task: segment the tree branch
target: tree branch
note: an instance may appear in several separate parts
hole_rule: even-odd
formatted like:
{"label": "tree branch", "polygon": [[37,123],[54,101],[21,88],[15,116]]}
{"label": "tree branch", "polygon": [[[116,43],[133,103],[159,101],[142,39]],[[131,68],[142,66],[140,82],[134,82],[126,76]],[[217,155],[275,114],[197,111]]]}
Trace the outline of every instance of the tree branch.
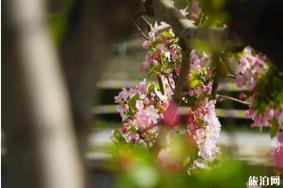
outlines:
{"label": "tree branch", "polygon": [[188,78],[190,70],[190,54],[189,54],[187,46],[184,44],[179,45],[182,47],[182,60],[180,70],[179,78],[178,78],[176,86],[174,91],[173,100],[178,104],[180,104],[183,96],[184,96],[185,90],[187,86],[188,82]]}
{"label": "tree branch", "polygon": [[217,98],[221,98],[229,100],[240,103],[246,105],[250,106],[251,104],[247,102],[228,96],[219,94],[217,94]]}
{"label": "tree branch", "polygon": [[215,28],[217,27],[206,29],[208,28],[198,28],[194,25],[193,21],[188,19],[188,18],[181,14],[179,10],[175,8],[173,1],[169,0],[146,0],[146,8],[149,15],[155,17],[159,21],[164,21],[170,25],[178,37],[183,39],[186,44],[191,44],[192,40],[199,39],[204,40],[213,45],[217,45],[218,49],[220,45],[218,42],[221,42],[221,48],[237,48],[242,47],[242,43],[236,35],[226,28]]}

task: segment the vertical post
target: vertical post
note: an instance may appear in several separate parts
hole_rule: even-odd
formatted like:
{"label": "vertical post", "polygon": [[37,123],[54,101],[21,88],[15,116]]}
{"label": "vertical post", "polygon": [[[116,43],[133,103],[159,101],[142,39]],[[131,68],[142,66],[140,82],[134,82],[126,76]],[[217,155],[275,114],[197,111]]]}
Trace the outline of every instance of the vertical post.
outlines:
{"label": "vertical post", "polygon": [[5,100],[4,107],[7,111],[4,117],[4,126],[7,145],[7,154],[6,158],[8,186],[13,187],[29,188],[33,187],[44,188],[60,188],[64,187],[73,188],[83,188],[83,172],[79,156],[76,140],[74,134],[68,97],[57,57],[46,27],[46,20],[45,9],[43,0],[9,0],[4,2],[4,6],[6,6],[7,32],[8,38],[4,43],[5,48],[4,61],[4,89],[6,89],[3,96]]}

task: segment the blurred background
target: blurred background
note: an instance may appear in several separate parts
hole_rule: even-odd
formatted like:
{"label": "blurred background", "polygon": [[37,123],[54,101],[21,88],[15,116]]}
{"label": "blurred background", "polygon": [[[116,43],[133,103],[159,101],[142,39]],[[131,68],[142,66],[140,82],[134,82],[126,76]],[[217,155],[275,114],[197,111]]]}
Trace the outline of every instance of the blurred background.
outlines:
{"label": "blurred background", "polygon": [[[152,159],[139,150],[130,153],[133,159],[138,158],[134,163],[135,168],[123,168],[122,160],[115,161],[111,156],[111,135],[113,129],[121,126],[121,119],[116,109],[113,99],[123,87],[129,88],[135,86],[146,76],[138,70],[144,60],[145,51],[142,47],[143,38],[135,26],[135,22],[146,33],[146,25],[139,15],[145,11],[141,1],[126,0],[122,1],[112,0],[103,1],[99,0],[2,0],[2,85],[3,89],[2,98],[1,159],[1,174],[3,187],[18,187],[27,188],[36,187],[53,188],[66,187],[70,188],[87,187],[174,187],[236,187],[245,187],[250,176],[270,176],[274,174],[271,157],[272,153],[272,142],[267,130],[263,129],[259,135],[259,129],[249,129],[251,122],[245,115],[246,106],[228,101],[220,101],[217,105],[217,114],[221,122],[222,130],[219,142],[223,155],[223,165],[221,169],[215,169],[198,176],[184,177],[179,174],[158,171]],[[219,85],[219,93],[236,97],[247,88],[238,89],[232,79],[226,79]],[[181,7],[183,2],[177,0],[176,4]],[[154,23],[153,19],[147,18],[150,22]]]}

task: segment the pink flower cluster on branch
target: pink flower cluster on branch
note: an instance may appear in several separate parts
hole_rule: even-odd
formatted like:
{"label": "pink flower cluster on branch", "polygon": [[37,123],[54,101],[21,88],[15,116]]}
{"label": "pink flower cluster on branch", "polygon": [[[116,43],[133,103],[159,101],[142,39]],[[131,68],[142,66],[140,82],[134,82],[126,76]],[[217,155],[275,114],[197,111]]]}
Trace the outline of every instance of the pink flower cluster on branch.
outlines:
{"label": "pink flower cluster on branch", "polygon": [[[270,65],[268,64],[267,59],[263,54],[257,54],[251,47],[246,47],[240,55],[239,62],[239,67],[237,72],[236,70],[236,82],[238,87],[246,86],[251,92],[251,94],[248,99],[251,103],[250,109],[247,112],[247,116],[253,120],[251,127],[269,127],[272,125],[272,121],[279,124],[279,127],[283,128],[283,115],[282,104],[274,104],[272,100],[268,101],[263,107],[264,108],[258,109],[257,100],[262,96],[262,91],[259,91],[259,87],[262,87],[263,83],[262,82],[258,83],[261,79],[263,77],[267,74],[270,69]],[[246,96],[242,94],[242,97],[246,97]]]}
{"label": "pink flower cluster on branch", "polygon": [[[210,64],[216,54],[199,53],[195,50],[189,49],[185,44],[191,43],[191,37],[210,39],[210,33],[214,34],[217,39],[225,41],[229,39],[229,45],[231,39],[227,29],[223,28],[212,29],[205,34],[193,24],[202,21],[202,13],[198,5],[197,1],[193,0],[190,12],[183,10],[179,12],[173,5],[165,1],[152,1],[158,20],[165,20],[166,16],[170,17],[169,22],[180,39],[183,49],[179,46],[179,39],[168,24],[163,22],[159,25],[155,23],[143,44],[143,48],[147,50],[144,61],[139,71],[147,72],[147,78],[158,77],[159,87],[152,83],[141,82],[137,87],[128,90],[124,88],[115,99],[118,104],[117,111],[121,114],[123,126],[113,132],[113,141],[141,145],[151,148],[157,141],[158,134],[167,138],[170,134],[163,134],[162,123],[172,133],[177,133],[179,120],[178,107],[174,102],[187,106],[189,110],[186,130],[197,151],[196,156],[189,156],[188,171],[198,168],[207,168],[209,164],[215,160],[220,151],[217,142],[221,130],[221,126],[215,111],[215,96],[217,87],[211,87],[219,84],[216,80],[219,69]],[[277,135],[277,146],[274,155],[276,164],[282,168],[282,133],[278,134],[278,130],[283,129],[283,98],[282,75],[272,75],[275,73],[264,55],[258,54],[250,47],[246,47],[243,52],[235,56],[232,62],[238,64],[238,70],[235,71],[236,83],[238,87],[247,87],[249,91],[241,94],[241,98],[249,101],[241,101],[228,96],[224,98],[250,105],[246,115],[253,120],[252,127],[271,127],[271,135]],[[166,143],[161,146],[157,157],[161,162],[180,166],[180,161],[170,156],[174,150]],[[222,60],[226,58],[219,57],[218,60],[225,64],[225,68],[230,69]],[[271,85],[271,94],[268,93],[268,85]],[[220,55],[226,55],[226,48]],[[184,32],[190,33],[184,37]],[[222,77],[226,76],[225,69]],[[193,20],[186,20],[188,16]],[[271,81],[265,78],[272,78]],[[239,45],[235,43],[235,47]]]}
{"label": "pink flower cluster on branch", "polygon": [[[162,123],[171,129],[176,127],[179,122],[178,106],[168,102],[172,100],[173,93],[179,74],[180,65],[182,57],[181,53],[181,49],[178,43],[179,40],[167,24],[163,23],[160,25],[155,24],[149,35],[149,39],[143,43],[143,47],[148,50],[146,54],[145,61],[142,66],[141,70],[146,71],[149,76],[156,75],[161,78],[164,86],[164,94],[153,84],[146,85],[144,81],[138,86],[129,90],[123,89],[115,99],[118,104],[117,110],[119,111],[123,121],[122,128],[115,132],[113,137],[114,141],[122,141],[119,138],[128,143],[136,143],[150,147],[154,144],[159,133],[159,125]],[[187,128],[190,137],[194,139],[196,143],[196,149],[199,149],[198,156],[194,159],[193,167],[203,168],[213,161],[219,152],[216,142],[219,136],[221,127],[215,112],[215,101],[209,99],[212,89],[213,70],[210,66],[209,56],[204,53],[200,54],[194,50],[190,50],[190,62],[191,66],[187,82],[189,87],[187,92],[182,101],[190,107],[189,118],[187,124]]]}
{"label": "pink flower cluster on branch", "polygon": [[178,45],[178,39],[172,31],[169,25],[163,22],[158,26],[156,22],[149,34],[149,39],[143,42],[143,47],[148,50],[145,57],[143,64],[140,69],[142,72],[149,71],[153,74],[166,73],[172,73],[173,69],[178,69],[179,60],[181,55],[180,48]]}
{"label": "pink flower cluster on branch", "polygon": [[201,167],[207,166],[207,162],[213,161],[219,152],[220,150],[216,143],[220,135],[221,127],[220,123],[216,115],[215,109],[215,105],[216,101],[212,100],[205,99],[200,107],[195,110],[190,109],[189,113],[188,124],[187,124],[189,135],[193,135],[192,136],[199,150],[198,154],[199,158],[194,162],[195,167]]}
{"label": "pink flower cluster on branch", "polygon": [[117,110],[120,114],[122,118],[123,122],[122,128],[121,128],[113,134],[113,140],[117,142],[122,140],[121,138],[128,143],[136,143],[144,145],[150,147],[154,143],[157,136],[158,131],[158,127],[156,126],[163,117],[162,113],[168,106],[168,98],[159,91],[158,87],[154,84],[148,84],[144,81],[139,84],[136,88],[132,88],[128,90],[124,88],[119,94],[119,95],[115,97],[116,103],[118,103]]}
{"label": "pink flower cluster on branch", "polygon": [[256,85],[256,81],[260,75],[264,73],[268,68],[268,66],[266,62],[266,58],[264,55],[260,54],[252,54],[252,50],[250,47],[246,47],[240,56],[239,64],[239,68],[236,72],[236,82],[238,87],[241,87],[245,85],[250,90],[254,90]]}
{"label": "pink flower cluster on branch", "polygon": [[201,95],[206,96],[211,94],[212,88],[212,78],[213,72],[211,68],[209,67],[210,63],[208,58],[206,54],[200,55],[194,50],[192,50],[190,56],[191,62],[191,68],[189,76],[190,80],[189,79],[190,85],[189,83],[190,87],[188,93],[189,96],[193,96],[197,98],[199,98]]}

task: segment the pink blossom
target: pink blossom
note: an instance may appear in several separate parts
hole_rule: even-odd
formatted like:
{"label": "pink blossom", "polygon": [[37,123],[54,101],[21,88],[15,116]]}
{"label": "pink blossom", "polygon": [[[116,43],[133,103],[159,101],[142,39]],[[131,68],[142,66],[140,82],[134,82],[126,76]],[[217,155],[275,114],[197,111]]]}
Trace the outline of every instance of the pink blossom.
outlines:
{"label": "pink blossom", "polygon": [[256,83],[256,79],[263,73],[268,69],[267,65],[265,62],[265,56],[258,54],[260,55],[254,55],[250,52],[253,50],[249,47],[246,47],[244,50],[239,62],[239,72],[237,72],[236,77],[237,86],[241,88],[244,84],[245,85],[251,90],[255,89]]}
{"label": "pink blossom", "polygon": [[156,124],[157,123],[159,118],[158,111],[159,110],[155,109],[153,105],[151,105],[145,109],[145,113],[149,116],[149,122],[153,124]]}
{"label": "pink blossom", "polygon": [[274,114],[274,110],[272,109],[270,109],[265,112],[265,117],[269,120],[271,120],[273,118]]}
{"label": "pink blossom", "polygon": [[236,83],[238,87],[242,87],[244,84],[244,79],[242,75],[238,75],[236,78]]}
{"label": "pink blossom", "polygon": [[117,102],[125,101],[129,96],[129,94],[127,90],[128,89],[122,88],[122,91],[118,94],[119,95],[114,97],[114,98],[116,101]]}
{"label": "pink blossom", "polygon": [[[211,100],[209,101],[205,100],[204,103],[205,110],[198,110],[195,112],[197,117],[201,118],[202,122],[202,124],[206,125],[205,128],[201,128],[197,129],[194,133],[191,128],[189,133],[193,134],[193,137],[199,149],[198,155],[203,159],[208,161],[212,161],[219,152],[219,149],[216,144],[218,138],[220,134],[221,126],[215,112],[215,102],[217,101]],[[203,113],[205,114],[201,116],[200,114],[204,114]],[[190,123],[194,122],[196,121],[192,121]]]}
{"label": "pink blossom", "polygon": [[136,102],[136,107],[138,111],[142,110],[144,108],[144,104],[143,101],[139,100],[137,101]]}
{"label": "pink blossom", "polygon": [[244,93],[242,92],[241,92],[238,97],[239,97],[239,99],[243,100],[244,99],[248,96]]}
{"label": "pink blossom", "polygon": [[193,0],[192,3],[192,9],[191,7],[192,17],[193,19],[197,19],[199,16],[201,12],[201,10],[197,1],[198,0]]}
{"label": "pink blossom", "polygon": [[145,93],[147,89],[147,83],[146,85],[145,81],[142,82],[138,85],[137,90],[139,94]]}
{"label": "pink blossom", "polygon": [[159,118],[158,111],[157,109],[156,109],[151,105],[145,109],[139,110],[140,111],[136,112],[135,117],[137,119],[139,127],[143,129],[148,127],[153,124],[157,124]]}

